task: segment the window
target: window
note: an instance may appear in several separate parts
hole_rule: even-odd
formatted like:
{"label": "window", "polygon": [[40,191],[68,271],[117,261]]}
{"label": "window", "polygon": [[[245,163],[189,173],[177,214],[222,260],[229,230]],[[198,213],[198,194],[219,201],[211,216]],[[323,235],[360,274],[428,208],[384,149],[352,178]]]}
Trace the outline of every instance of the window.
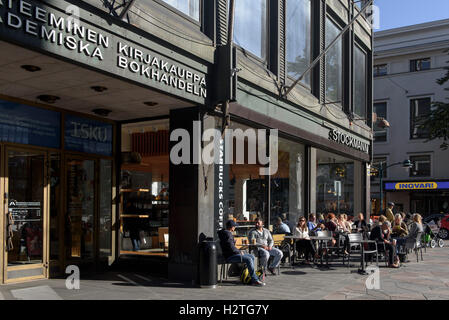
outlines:
{"label": "window", "polygon": [[192,18],[197,21],[201,20],[200,19],[200,0],[161,0],[164,2],[172,6],[178,10]]}
{"label": "window", "polygon": [[[374,142],[383,142],[387,141],[387,132],[385,128],[382,128],[378,126],[378,122],[373,124],[374,136]],[[387,104],[386,102],[383,102],[379,103],[374,103],[373,108],[374,106],[374,114],[375,112],[378,118],[382,118],[387,120]]]}
{"label": "window", "polygon": [[421,71],[425,70],[429,70],[431,67],[431,63],[430,58],[426,58],[422,59],[410,60],[410,72]]}
{"label": "window", "polygon": [[410,139],[424,139],[428,137],[428,133],[427,130],[419,128],[421,120],[429,114],[431,110],[431,98],[421,98],[419,99],[415,99],[411,100],[411,106],[410,111],[411,109],[410,120]]}
{"label": "window", "polygon": [[350,215],[354,215],[354,169],[355,161],[326,151],[317,149],[316,156],[316,213],[344,213]]}
{"label": "window", "polygon": [[[310,64],[311,58],[311,0],[289,0],[287,3],[287,64],[288,74],[290,77],[297,78],[304,73]],[[303,78],[302,82],[310,87],[310,72]]]}
{"label": "window", "polygon": [[387,75],[387,64],[381,64],[383,65],[378,65],[374,66],[373,71],[373,76],[375,77]]}
{"label": "window", "polygon": [[[341,105],[342,99],[342,76],[343,70],[342,66],[343,52],[342,39],[340,38],[332,47],[328,52],[325,58],[326,78],[326,99],[331,102],[340,103]],[[340,28],[328,18],[326,18],[326,25],[325,29],[326,35],[326,47],[338,36],[340,32]]]}
{"label": "window", "polygon": [[356,45],[354,48],[354,113],[362,118],[366,117],[366,99],[367,75],[366,77],[367,69],[367,54],[358,47]]}
{"label": "window", "polygon": [[387,158],[385,157],[378,157],[373,159],[373,165],[371,169],[371,176],[376,177],[380,177],[380,172],[379,167],[380,169],[380,165],[382,162],[382,178],[386,178],[388,177],[387,172]]}
{"label": "window", "polygon": [[413,165],[409,172],[410,177],[427,177],[431,175],[431,159],[430,155],[424,155],[420,156],[411,156],[410,159]]}
{"label": "window", "polygon": [[267,0],[236,0],[235,5],[234,42],[239,46],[247,50],[263,60],[267,60],[267,35],[268,37],[267,28]]}

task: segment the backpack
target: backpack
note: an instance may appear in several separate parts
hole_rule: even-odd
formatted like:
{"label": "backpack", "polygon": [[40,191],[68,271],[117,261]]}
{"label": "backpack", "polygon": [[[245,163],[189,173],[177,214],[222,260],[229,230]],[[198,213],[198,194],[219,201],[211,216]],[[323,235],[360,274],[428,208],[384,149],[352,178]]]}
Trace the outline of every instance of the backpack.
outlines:
{"label": "backpack", "polygon": [[[247,267],[245,267],[242,272],[240,278],[241,282],[245,284],[250,284],[252,279],[251,276]],[[265,273],[264,273],[262,268],[260,268],[260,269],[256,271],[256,275],[258,276],[259,280],[263,282],[265,279]]]}

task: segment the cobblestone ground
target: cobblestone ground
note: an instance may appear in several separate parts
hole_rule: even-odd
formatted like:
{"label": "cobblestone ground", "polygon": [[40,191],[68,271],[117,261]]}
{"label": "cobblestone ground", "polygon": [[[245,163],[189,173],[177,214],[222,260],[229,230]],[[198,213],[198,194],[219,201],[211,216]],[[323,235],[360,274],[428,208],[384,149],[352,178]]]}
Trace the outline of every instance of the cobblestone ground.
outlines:
{"label": "cobblestone ground", "polygon": [[265,287],[256,287],[241,285],[237,278],[231,278],[218,285],[217,289],[201,289],[185,283],[176,283],[142,273],[120,272],[110,272],[81,280],[80,290],[67,290],[64,279],[43,280],[17,284],[0,286],[0,300],[4,299],[87,300],[93,299],[108,300],[116,299],[121,300],[233,300],[237,299],[252,300],[315,300],[319,299],[334,300],[404,300],[415,299],[424,300],[449,299],[449,241],[444,248],[427,249],[423,256],[424,260],[417,263],[415,254],[409,255],[410,262],[406,263],[399,269],[388,269],[380,262],[380,290],[368,290],[365,284],[368,277],[357,273],[358,264],[355,260],[350,268],[342,265],[341,259],[331,262],[329,269],[302,265],[294,268],[282,266],[280,276],[267,276]]}

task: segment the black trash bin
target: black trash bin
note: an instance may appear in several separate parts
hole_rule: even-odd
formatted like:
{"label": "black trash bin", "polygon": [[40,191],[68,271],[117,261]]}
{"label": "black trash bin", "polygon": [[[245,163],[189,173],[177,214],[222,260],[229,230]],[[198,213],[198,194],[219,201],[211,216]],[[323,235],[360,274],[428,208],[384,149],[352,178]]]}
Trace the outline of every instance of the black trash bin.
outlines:
{"label": "black trash bin", "polygon": [[207,238],[200,243],[199,250],[199,274],[200,284],[199,282],[201,288],[216,288],[217,282],[217,249],[216,244],[213,238]]}

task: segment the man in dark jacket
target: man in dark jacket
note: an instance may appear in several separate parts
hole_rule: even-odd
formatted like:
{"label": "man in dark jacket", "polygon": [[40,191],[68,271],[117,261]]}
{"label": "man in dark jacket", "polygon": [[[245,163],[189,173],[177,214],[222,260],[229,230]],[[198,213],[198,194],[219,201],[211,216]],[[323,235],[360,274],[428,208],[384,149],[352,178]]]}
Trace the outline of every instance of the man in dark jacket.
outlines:
{"label": "man in dark jacket", "polygon": [[227,263],[245,263],[247,267],[252,279],[251,284],[258,286],[263,286],[266,284],[264,282],[260,281],[258,277],[255,272],[254,263],[254,256],[250,254],[244,254],[235,247],[235,241],[232,232],[234,232],[237,225],[235,221],[229,220],[226,224],[226,229],[223,229],[218,232],[219,237],[223,255]]}

